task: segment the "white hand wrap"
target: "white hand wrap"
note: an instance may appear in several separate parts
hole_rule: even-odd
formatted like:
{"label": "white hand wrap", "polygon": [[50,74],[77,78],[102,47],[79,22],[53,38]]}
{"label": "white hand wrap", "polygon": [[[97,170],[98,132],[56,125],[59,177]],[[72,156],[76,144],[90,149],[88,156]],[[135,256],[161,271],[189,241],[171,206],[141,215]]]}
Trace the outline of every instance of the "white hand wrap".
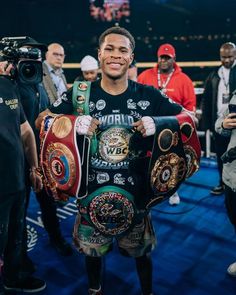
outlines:
{"label": "white hand wrap", "polygon": [[144,127],[146,131],[146,136],[150,136],[155,134],[156,130],[156,127],[154,121],[151,117],[147,116],[143,116],[145,117],[141,117],[143,118],[141,119]]}
{"label": "white hand wrap", "polygon": [[85,115],[78,117],[78,118],[76,122],[76,130],[79,135],[86,135],[88,134],[88,130],[90,126],[92,119],[93,118],[89,115]]}

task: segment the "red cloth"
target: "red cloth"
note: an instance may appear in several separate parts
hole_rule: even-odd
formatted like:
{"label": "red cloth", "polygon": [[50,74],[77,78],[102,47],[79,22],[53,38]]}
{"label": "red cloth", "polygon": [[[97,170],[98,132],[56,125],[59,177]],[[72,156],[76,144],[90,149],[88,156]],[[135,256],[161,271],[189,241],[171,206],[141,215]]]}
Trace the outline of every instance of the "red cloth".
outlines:
{"label": "red cloth", "polygon": [[[196,111],[196,96],[194,92],[194,88],[193,84],[191,80],[187,75],[183,73],[181,68],[175,63],[174,66],[174,72],[169,82],[166,87],[166,91],[165,94],[173,100],[181,105],[186,109],[192,111]],[[158,88],[158,65],[151,69],[147,69],[140,74],[137,81],[142,84],[144,84]],[[162,83],[166,81],[168,75],[161,74],[161,79]]]}

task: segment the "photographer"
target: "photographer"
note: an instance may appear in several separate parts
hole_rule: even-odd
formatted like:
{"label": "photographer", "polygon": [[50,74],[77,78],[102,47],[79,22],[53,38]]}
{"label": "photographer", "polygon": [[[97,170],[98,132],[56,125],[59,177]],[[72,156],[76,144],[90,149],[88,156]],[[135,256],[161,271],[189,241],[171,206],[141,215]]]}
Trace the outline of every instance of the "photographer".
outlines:
{"label": "photographer", "polygon": [[35,141],[33,132],[28,122],[25,117],[18,94],[15,82],[8,76],[13,66],[8,64],[8,62],[0,62],[0,156],[1,160],[0,173],[0,233],[0,256],[3,260],[2,274],[0,278],[0,294],[4,294],[4,290],[32,292],[37,292],[45,289],[46,285],[44,281],[27,275],[23,276],[20,270],[21,253],[24,222],[25,201],[26,197],[25,193],[24,172],[24,151],[26,156],[30,170],[30,179],[34,190],[38,192],[42,187],[42,182],[41,177],[37,175],[36,170],[38,164]]}
{"label": "photographer", "polygon": [[[40,152],[39,131],[35,127],[34,123],[39,113],[46,109],[49,105],[49,99],[42,83],[42,64],[40,55],[35,64],[37,68],[37,61],[40,62],[40,67],[41,71],[36,69],[34,72],[32,69],[32,75],[28,81],[23,79],[18,79],[17,83],[20,94],[22,105],[26,116],[34,132],[36,140],[38,153]],[[49,234],[50,242],[61,255],[68,256],[74,254],[71,247],[62,236],[58,218],[56,214],[56,203],[52,197],[48,196],[44,188],[43,188],[41,192],[35,194],[40,205],[42,216],[42,220],[45,228]],[[18,42],[17,46],[23,48],[34,49],[38,49],[45,52],[48,47],[27,36],[25,40]],[[33,263],[27,255],[27,230],[25,225],[25,239],[23,255],[23,263],[22,268],[24,271],[32,273],[35,269]],[[26,213],[27,211],[31,189],[31,185],[29,179],[28,169],[26,169],[26,194],[27,192]],[[29,78],[29,72],[27,76]]]}
{"label": "photographer", "polygon": [[[226,153],[222,155],[223,167],[223,181],[225,185],[225,204],[229,220],[230,220],[236,231],[236,94],[234,94],[229,103],[228,107],[223,116],[219,117],[215,125],[216,132],[220,134],[229,138],[230,139],[228,147]],[[232,276],[236,277],[236,262],[235,262],[229,266],[227,270],[228,274]]]}

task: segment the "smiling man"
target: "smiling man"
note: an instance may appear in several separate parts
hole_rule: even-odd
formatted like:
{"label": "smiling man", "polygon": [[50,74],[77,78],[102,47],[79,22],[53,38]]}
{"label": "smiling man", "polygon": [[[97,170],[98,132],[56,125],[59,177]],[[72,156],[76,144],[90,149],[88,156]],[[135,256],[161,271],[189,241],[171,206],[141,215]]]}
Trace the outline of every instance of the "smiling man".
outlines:
{"label": "smiling man", "polygon": [[[128,199],[131,195],[135,198],[145,198],[144,194],[140,194],[140,187],[144,188],[143,180],[138,171],[135,178],[128,167],[132,157],[129,148],[129,141],[135,130],[144,145],[151,147],[154,139],[155,125],[152,116],[169,116],[178,114],[182,111],[182,107],[172,102],[157,89],[128,80],[128,69],[133,60],[135,44],[134,38],[126,29],[119,27],[111,27],[101,34],[99,41],[98,57],[102,74],[101,80],[92,82],[89,101],[89,115],[81,114],[80,109],[73,108],[73,90],[69,90],[66,96],[61,97],[61,103],[56,102],[50,109],[42,113],[36,122],[39,128],[43,116],[50,113],[65,114],[72,114],[77,110],[80,116],[79,123],[77,129],[78,134],[91,136],[99,129],[97,136],[97,150],[90,155],[89,172],[88,196],[78,201],[78,216],[75,223],[74,234],[75,243],[79,251],[86,255],[86,264],[89,283],[89,294],[102,294],[101,285],[102,256],[111,251],[114,238],[103,233],[104,226],[102,221],[99,228],[99,219],[95,226],[87,216],[101,212],[100,220],[106,220],[109,216],[114,221],[121,212],[112,208],[112,204],[101,206],[101,210],[94,209],[87,213],[82,209],[89,207],[85,203],[92,197],[108,196],[112,197],[117,196],[117,200]],[[126,256],[135,258],[137,270],[143,295],[152,295],[152,266],[150,254],[156,243],[154,232],[148,212],[137,220],[131,230],[115,237],[121,253]],[[85,89],[82,82],[74,88]],[[146,155],[140,146],[140,154]],[[107,231],[114,229],[114,223]],[[100,206],[100,201],[95,204]]]}

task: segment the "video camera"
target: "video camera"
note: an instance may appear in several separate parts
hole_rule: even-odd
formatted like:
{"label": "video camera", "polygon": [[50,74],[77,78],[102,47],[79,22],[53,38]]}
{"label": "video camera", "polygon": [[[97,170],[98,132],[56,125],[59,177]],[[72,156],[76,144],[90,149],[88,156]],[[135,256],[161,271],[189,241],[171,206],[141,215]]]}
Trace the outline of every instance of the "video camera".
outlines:
{"label": "video camera", "polygon": [[10,75],[14,79],[22,83],[29,84],[37,84],[41,82],[43,76],[42,63],[39,59],[41,58],[41,50],[37,48],[32,48],[22,47],[26,41],[28,37],[5,37],[0,40],[0,46],[4,48],[0,52],[0,60],[13,64],[13,68]]}

